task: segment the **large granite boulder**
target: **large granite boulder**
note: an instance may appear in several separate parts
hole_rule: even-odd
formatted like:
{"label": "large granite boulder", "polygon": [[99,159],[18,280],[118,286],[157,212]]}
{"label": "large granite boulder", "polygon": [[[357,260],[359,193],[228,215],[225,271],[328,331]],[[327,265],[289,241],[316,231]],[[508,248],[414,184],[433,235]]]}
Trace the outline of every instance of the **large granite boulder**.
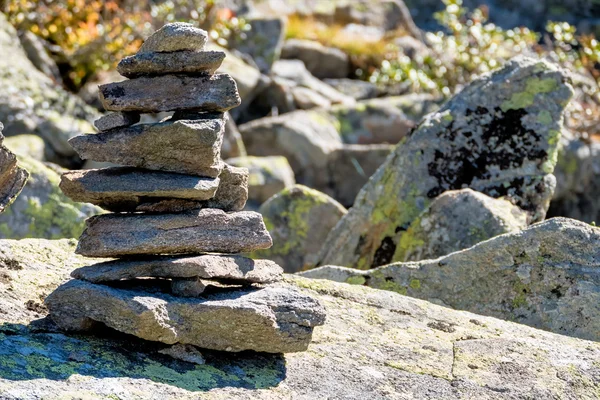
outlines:
{"label": "large granite boulder", "polygon": [[310,73],[319,79],[330,78],[346,78],[350,73],[350,61],[349,56],[339,49],[323,46],[318,42],[309,40],[289,39],[283,46],[281,53],[282,59],[297,59],[303,62]]}
{"label": "large granite boulder", "polygon": [[292,273],[303,270],[307,266],[314,265],[316,255],[329,232],[348,211],[335,200],[320,192],[302,185],[295,185],[275,195],[260,207],[259,211],[262,215],[266,226],[273,240],[273,247],[267,249],[254,252],[252,257],[270,259],[282,266],[285,272]]}
{"label": "large granite boulder", "polygon": [[88,204],[76,203],[72,201],[58,189],[61,169],[51,164],[46,164],[25,156],[19,156],[19,162],[22,167],[29,172],[30,176],[21,193],[7,210],[0,215],[0,238],[14,239],[31,238],[42,238],[53,239],[78,237],[84,229],[85,219],[97,213],[102,212],[100,208]]}
{"label": "large granite boulder", "polygon": [[518,231],[527,227],[527,214],[517,206],[504,199],[495,199],[470,189],[463,189],[455,191],[448,191],[434,199],[427,209],[413,221],[402,238],[397,249],[397,255],[400,261],[416,261],[437,258],[472,246],[496,236],[510,232]]}
{"label": "large granite boulder", "polygon": [[600,320],[596,317],[600,310],[600,229],[579,221],[562,218],[554,218],[520,231],[499,236],[470,248],[438,259],[421,261],[417,263],[397,263],[384,266],[368,271],[326,266],[305,272],[306,276],[314,278],[331,278],[398,292],[458,309],[509,320],[558,333],[596,341],[600,340]]}
{"label": "large granite boulder", "polygon": [[195,400],[207,393],[214,399],[349,398],[367,398],[377,400],[396,398],[426,399],[593,398],[600,387],[599,372],[600,345],[488,317],[453,310],[391,292],[339,283],[289,276],[279,286],[316,298],[329,311],[325,325],[314,330],[313,341],[306,352],[281,355],[250,352],[232,353],[200,350],[206,363],[201,365],[175,360],[163,354],[166,345],[121,335],[109,330],[105,336],[78,335],[68,336],[57,332],[44,320],[36,320],[47,313],[40,300],[65,280],[72,269],[91,262],[73,254],[74,240],[2,240],[0,244],[0,337],[0,392],[6,400],[106,398]]}
{"label": "large granite boulder", "polygon": [[548,62],[519,57],[511,61],[502,69],[473,82],[435,113],[429,114],[409,136],[402,142],[362,189],[350,211],[330,234],[322,249],[320,263],[367,269],[399,260],[397,249],[410,224],[437,196],[446,191],[468,187],[493,197],[506,197],[527,212],[531,221],[543,220],[554,190],[555,179],[552,173],[556,163],[557,149],[562,127],[562,113],[572,94],[572,90],[564,72]]}
{"label": "large granite boulder", "polygon": [[69,138],[82,131],[92,132],[93,128],[89,122],[97,117],[98,113],[77,96],[68,93],[49,77],[37,69],[27,57],[16,31],[0,12],[0,48],[4,54],[11,55],[0,59],[0,119],[5,125],[4,135],[9,136],[20,134],[34,134],[42,137],[48,145],[46,154],[49,161],[57,162],[67,167],[78,166],[82,163],[67,142]]}

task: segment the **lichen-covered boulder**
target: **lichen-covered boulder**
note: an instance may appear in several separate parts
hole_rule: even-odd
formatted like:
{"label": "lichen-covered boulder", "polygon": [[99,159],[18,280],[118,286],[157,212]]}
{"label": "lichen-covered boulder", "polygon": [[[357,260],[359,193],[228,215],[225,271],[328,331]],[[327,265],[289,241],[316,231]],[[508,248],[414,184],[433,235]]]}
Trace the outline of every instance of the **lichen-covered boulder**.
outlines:
{"label": "lichen-covered boulder", "polygon": [[43,139],[36,135],[30,134],[24,134],[22,135],[18,135],[5,138],[4,144],[8,149],[17,154],[30,157],[38,161],[45,161],[45,144]]}
{"label": "lichen-covered boulder", "polygon": [[60,180],[60,168],[50,164],[46,164],[25,156],[19,156],[19,164],[29,172],[30,176],[21,193],[14,202],[0,217],[0,238],[14,239],[31,238],[45,238],[49,239],[72,238],[78,237],[83,231],[85,219],[103,211],[99,208],[88,204],[76,203],[72,201],[63,194],[58,187]]}
{"label": "lichen-covered boulder", "polygon": [[367,269],[399,260],[398,247],[410,224],[436,197],[445,191],[468,187],[496,198],[505,196],[528,213],[532,222],[543,219],[553,193],[555,180],[552,172],[556,163],[557,147],[562,127],[562,113],[573,92],[564,72],[548,62],[519,57],[512,60],[502,69],[473,82],[435,113],[429,114],[411,134],[400,144],[384,164],[361,190],[353,207],[330,234],[323,247],[319,261],[321,265],[331,264]]}
{"label": "lichen-covered boulder", "polygon": [[282,355],[251,352],[231,353],[200,349],[204,363],[200,365],[174,359],[164,354],[166,345],[121,335],[109,331],[108,335],[64,335],[42,318],[47,312],[39,300],[65,281],[73,268],[84,264],[86,260],[73,254],[74,240],[53,241],[28,239],[19,241],[0,240],[0,356],[0,397],[9,400],[70,399],[164,399],[195,400],[208,396],[212,399],[311,399],[332,398],[355,399],[487,399],[556,398],[591,399],[600,389],[600,344],[546,332],[518,324],[446,308],[391,292],[327,281],[314,280],[288,275],[276,287],[294,290],[318,300],[328,310],[325,325],[315,328],[312,341],[306,352]]}
{"label": "lichen-covered boulder", "polygon": [[463,189],[455,191],[448,191],[434,199],[427,209],[412,222],[399,244],[397,250],[397,257],[402,261],[416,261],[428,259],[434,259],[472,246],[478,243],[499,235],[510,232],[518,231],[527,227],[527,214],[517,206],[504,199],[495,199],[470,189]]}
{"label": "lichen-covered boulder", "polygon": [[453,253],[441,258],[413,263],[396,263],[365,271],[341,267],[326,266],[304,272],[304,276],[320,279],[330,278],[397,292],[454,308],[505,319],[562,334],[596,341],[600,341],[600,320],[596,317],[600,312],[600,229],[583,222],[564,218],[553,218],[520,231],[502,235],[465,250]]}
{"label": "lichen-covered boulder", "polygon": [[276,18],[261,17],[259,18],[250,18],[246,20],[250,28],[243,36],[233,38],[230,46],[241,52],[250,56],[262,73],[268,74],[273,63],[280,57],[285,31],[285,20],[280,17]]}
{"label": "lichen-covered boulder", "polygon": [[0,12],[0,48],[3,54],[11,55],[0,58],[0,120],[4,123],[6,136],[21,134],[34,134],[43,138],[48,145],[47,159],[65,166],[75,166],[82,163],[67,142],[69,138],[81,132],[92,132],[94,127],[88,122],[97,118],[99,114],[78,97],[67,92],[46,75],[37,69],[27,57],[15,30]]}
{"label": "lichen-covered boulder", "polygon": [[254,258],[264,258],[272,260],[284,268],[284,272],[293,273],[302,270],[309,266],[314,265],[315,257],[328,233],[348,211],[343,206],[325,194],[302,185],[295,185],[275,195],[260,207],[259,211],[262,215],[273,241],[273,247],[252,253]]}
{"label": "lichen-covered boulder", "polygon": [[285,157],[280,156],[260,157],[246,156],[228,159],[226,162],[234,167],[243,168],[247,168],[249,172],[248,179],[248,200],[247,207],[251,209],[256,209],[271,197],[277,193],[295,184],[295,180],[294,173]]}

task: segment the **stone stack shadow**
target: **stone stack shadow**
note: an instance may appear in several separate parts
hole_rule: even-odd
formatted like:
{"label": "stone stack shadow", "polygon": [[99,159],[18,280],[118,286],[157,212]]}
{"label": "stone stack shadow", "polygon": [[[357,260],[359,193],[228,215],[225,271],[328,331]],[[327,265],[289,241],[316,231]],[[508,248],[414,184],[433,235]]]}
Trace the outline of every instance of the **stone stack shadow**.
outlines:
{"label": "stone stack shadow", "polygon": [[[235,254],[270,248],[272,240],[259,213],[243,211],[248,195],[248,170],[227,165],[221,161],[220,154],[226,120],[225,112],[241,104],[235,81],[228,74],[214,74],[226,55],[219,51],[204,51],[207,33],[188,24],[175,23],[166,25],[149,37],[137,53],[120,61],[118,71],[129,80],[100,86],[100,99],[109,114],[95,122],[99,133],[73,137],[70,142],[81,158],[120,165],[114,167],[66,172],[62,177],[61,190],[73,200],[95,204],[111,212],[90,218],[80,239],[76,252],[86,257],[115,258],[75,270],[72,274],[75,279],[61,286],[46,299],[51,318],[65,331],[93,331],[98,323],[141,338],[170,344],[191,345],[217,350],[234,351],[251,350],[275,353],[302,351],[308,347],[314,326],[324,324],[325,310],[316,300],[283,284],[273,284],[281,279],[283,271],[276,263],[266,260],[254,260]],[[171,117],[155,124],[139,124],[141,113],[155,113],[164,111],[175,112]]]}

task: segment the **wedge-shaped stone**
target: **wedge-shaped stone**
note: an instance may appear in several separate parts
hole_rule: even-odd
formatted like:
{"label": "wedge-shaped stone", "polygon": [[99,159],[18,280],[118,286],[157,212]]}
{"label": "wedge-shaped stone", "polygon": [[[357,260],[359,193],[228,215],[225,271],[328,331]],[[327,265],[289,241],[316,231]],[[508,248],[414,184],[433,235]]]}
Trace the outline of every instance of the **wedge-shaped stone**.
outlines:
{"label": "wedge-shaped stone", "polygon": [[140,114],[132,112],[118,112],[105,115],[101,117],[94,122],[94,126],[100,131],[105,131],[117,128],[129,126],[138,123],[140,120]]}
{"label": "wedge-shaped stone", "polygon": [[100,93],[99,97],[105,109],[109,111],[134,111],[148,113],[179,110],[193,110],[213,112],[224,112],[241,104],[235,81],[228,74],[216,74],[218,75],[193,77],[191,76],[169,75],[150,77],[143,77],[99,86]]}
{"label": "wedge-shaped stone", "polygon": [[149,75],[183,74],[190,75],[209,75],[214,73],[221,65],[225,57],[225,53],[221,51],[204,51],[200,52],[188,51],[182,51],[178,52],[168,53],[155,52],[139,53],[133,56],[124,58],[117,66],[117,71],[122,75],[129,78],[135,78],[140,76]]}
{"label": "wedge-shaped stone", "polygon": [[29,176],[28,172],[17,165],[16,155],[1,144],[5,137],[1,133],[4,125],[0,122],[0,213],[4,211],[16,198],[20,193],[24,186]]}
{"label": "wedge-shaped stone", "polygon": [[74,278],[89,281],[94,283],[110,281],[127,280],[145,277],[172,278],[199,278],[240,283],[270,283],[279,280],[284,270],[274,262],[269,260],[255,260],[237,255],[199,255],[197,256],[169,257],[154,257],[138,259],[123,259],[99,263],[74,270],[71,275]]}
{"label": "wedge-shaped stone", "polygon": [[207,114],[204,118],[196,119],[174,120],[153,124],[141,124],[121,129],[117,129],[96,134],[79,135],[72,138],[68,141],[81,158],[102,162],[111,162],[122,165],[211,177],[218,177],[224,165],[220,160],[220,150],[223,139],[225,121],[222,114]]}
{"label": "wedge-shaped stone", "polygon": [[189,50],[192,51],[199,51],[203,49],[207,41],[208,35],[206,31],[195,27],[191,24],[182,22],[173,22],[165,25],[148,37],[140,48],[138,53],[149,52],[172,52]]}
{"label": "wedge-shaped stone", "polygon": [[216,193],[213,198],[203,201],[195,201],[180,199],[149,199],[145,202],[138,205],[135,211],[142,212],[167,213],[174,213],[200,209],[205,208],[211,208],[220,209],[226,211],[241,211],[245,206],[248,196],[248,182],[249,174],[248,169],[235,167],[225,164],[222,172],[219,176],[220,182]]}
{"label": "wedge-shaped stone", "polygon": [[116,330],[148,340],[172,344],[178,343],[194,345],[203,348],[234,352],[248,350],[272,353],[298,352],[306,350],[311,339],[313,328],[325,322],[325,311],[318,301],[298,291],[287,288],[269,287],[257,290],[244,289],[210,294],[200,298],[182,298],[164,294],[152,294],[142,291],[124,290],[77,280],[73,280],[57,288],[46,300],[52,318],[62,329],[70,331],[85,331],[93,329],[96,322],[102,323]]}
{"label": "wedge-shaped stone", "polygon": [[112,168],[68,171],[62,175],[60,186],[63,193],[75,201],[95,204],[108,210],[118,212],[134,211],[138,205],[152,199],[176,198],[199,201],[208,199],[214,196],[219,186],[219,178],[209,178],[158,171],[154,171],[125,167],[116,167]]}
{"label": "wedge-shaped stone", "polygon": [[131,255],[175,254],[208,252],[231,253],[247,252],[271,247],[272,241],[260,214],[253,212],[226,213],[216,209],[203,209],[203,210],[177,214],[112,214],[95,216],[86,221],[86,228],[81,236],[76,252],[82,255],[92,257],[119,257]]}

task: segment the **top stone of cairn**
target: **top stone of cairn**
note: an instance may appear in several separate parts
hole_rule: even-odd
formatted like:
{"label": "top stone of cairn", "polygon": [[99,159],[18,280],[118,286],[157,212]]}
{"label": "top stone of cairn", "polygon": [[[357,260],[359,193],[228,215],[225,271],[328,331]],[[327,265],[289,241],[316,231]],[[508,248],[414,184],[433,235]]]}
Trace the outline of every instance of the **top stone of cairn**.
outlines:
{"label": "top stone of cairn", "polygon": [[150,36],[146,40],[140,48],[138,53],[153,52],[164,52],[187,51],[202,51],[207,41],[207,32],[188,23],[177,22],[165,25]]}

